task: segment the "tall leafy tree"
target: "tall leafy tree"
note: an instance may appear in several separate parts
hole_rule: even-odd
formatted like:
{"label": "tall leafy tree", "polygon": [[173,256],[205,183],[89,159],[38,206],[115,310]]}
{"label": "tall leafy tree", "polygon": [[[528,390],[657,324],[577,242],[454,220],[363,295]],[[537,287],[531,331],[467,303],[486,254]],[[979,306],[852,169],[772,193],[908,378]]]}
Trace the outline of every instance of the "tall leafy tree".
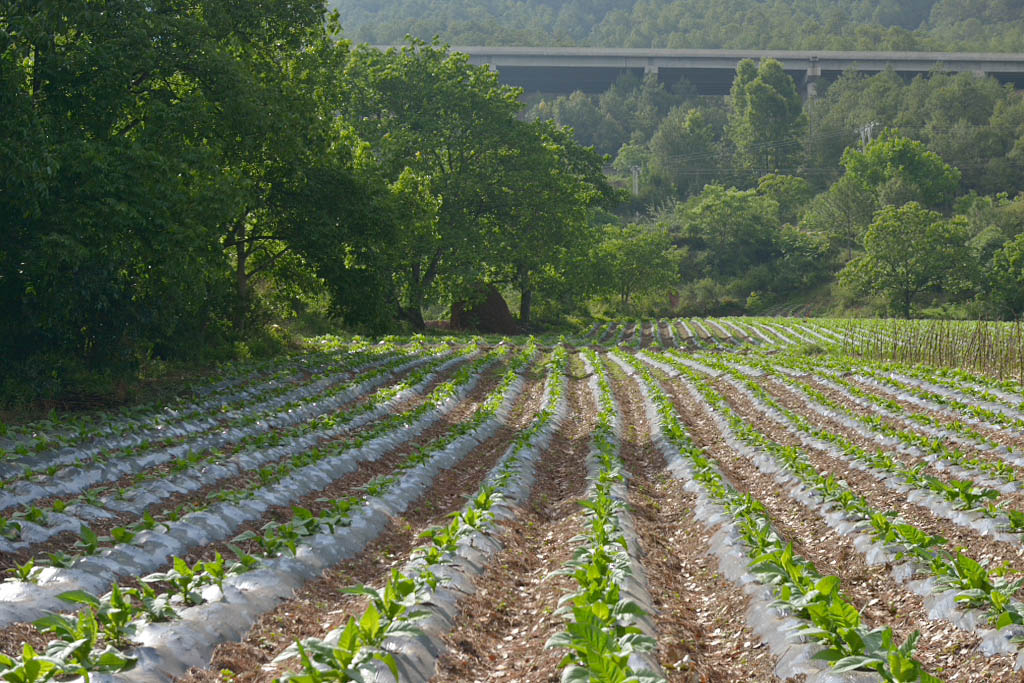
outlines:
{"label": "tall leafy tree", "polygon": [[701,194],[678,206],[665,220],[676,244],[683,252],[681,274],[686,281],[709,277],[717,279],[741,276],[754,267],[771,261],[778,253],[774,237],[779,224],[778,205],[774,199],[760,194],[755,190],[740,190],[719,185],[707,185]]}
{"label": "tall leafy tree", "polygon": [[451,53],[445,45],[414,41],[404,47],[383,52],[365,45],[354,49],[343,74],[349,85],[342,111],[361,137],[370,143],[386,178],[392,183],[408,172],[422,179],[429,194],[438,200],[436,221],[410,221],[401,226],[400,251],[395,267],[395,282],[389,294],[399,315],[417,327],[423,327],[423,306],[439,293],[441,284],[453,288],[482,275],[480,254],[486,243],[486,226],[501,203],[502,188],[491,182],[494,170],[514,144],[509,131],[519,109],[518,90],[500,85],[496,74],[484,67],[470,66],[467,55]]}
{"label": "tall leafy tree", "polygon": [[991,268],[988,274],[988,298],[997,315],[1003,318],[1020,319],[1024,314],[1024,232],[1014,239],[1007,242],[993,255]]}
{"label": "tall leafy tree", "polygon": [[650,142],[650,172],[655,179],[669,185],[676,194],[685,196],[700,190],[708,180],[713,179],[714,172],[708,169],[714,166],[717,159],[714,147],[715,137],[711,124],[700,110],[677,107],[672,110],[661,123]]}
{"label": "tall leafy tree", "polygon": [[909,318],[913,306],[922,294],[929,291],[943,291],[954,293],[973,282],[975,273],[974,255],[966,244],[969,237],[966,220],[959,217],[949,220],[915,202],[900,206],[886,206],[877,213],[865,236],[864,242],[865,254],[849,263],[839,275],[840,280],[857,291],[883,295],[888,298],[890,309],[905,318]]}
{"label": "tall leafy tree", "polygon": [[[227,48],[221,28],[208,20],[217,8],[169,0],[147,5],[120,0],[96,0],[65,6],[52,3],[8,3],[4,8],[3,85],[14,121],[13,140],[37,134],[34,158],[42,165],[38,174],[30,164],[17,169],[26,173],[12,180],[18,189],[3,202],[13,233],[4,254],[2,295],[4,359],[17,360],[47,350],[63,358],[82,358],[94,363],[128,363],[151,346],[185,335],[201,335],[219,299],[221,261],[214,228],[223,208],[215,146],[208,144],[225,112],[244,112],[245,74]],[[27,190],[46,201],[26,198]]]}
{"label": "tall leafy tree", "polygon": [[530,325],[534,299],[539,285],[546,290],[563,288],[568,285],[562,276],[571,260],[586,252],[600,235],[592,223],[591,208],[608,203],[613,194],[604,176],[602,157],[575,142],[571,131],[548,121],[525,123],[515,121],[510,126],[516,133],[517,140],[495,169],[492,182],[502,188],[503,205],[491,217],[488,247],[479,257],[490,266],[492,280],[511,284],[519,293],[520,322],[524,327]]}
{"label": "tall leafy tree", "polygon": [[600,278],[600,289],[618,297],[618,306],[626,312],[635,296],[666,289],[676,282],[679,263],[679,253],[673,248],[670,234],[664,226],[630,224],[624,227],[606,226],[604,236],[593,252],[592,263]]}
{"label": "tall leafy tree", "polygon": [[802,142],[800,138],[806,127],[802,98],[793,80],[783,69],[781,63],[773,59],[766,59],[757,64],[748,59],[739,63],[730,93],[729,137],[736,150],[736,160],[739,167],[754,172],[759,176],[769,172],[793,173],[799,164],[802,156]]}
{"label": "tall leafy tree", "polygon": [[959,187],[960,171],[949,166],[936,154],[930,151],[920,142],[901,136],[896,130],[886,129],[862,150],[850,146],[844,153],[842,163],[848,177],[870,191],[876,198],[877,206],[900,205],[915,200],[927,208],[941,209],[950,207]]}

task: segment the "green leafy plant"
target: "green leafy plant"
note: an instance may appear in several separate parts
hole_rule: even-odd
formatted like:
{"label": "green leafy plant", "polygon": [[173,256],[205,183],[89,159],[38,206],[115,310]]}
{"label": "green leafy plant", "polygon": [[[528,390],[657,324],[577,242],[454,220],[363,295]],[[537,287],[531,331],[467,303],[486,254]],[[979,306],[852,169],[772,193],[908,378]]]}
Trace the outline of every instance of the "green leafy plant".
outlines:
{"label": "green leafy plant", "polygon": [[132,603],[130,593],[122,591],[116,581],[112,587],[112,591],[102,598],[98,598],[84,591],[70,591],[59,594],[58,598],[64,601],[86,605],[95,611],[95,617],[105,640],[116,647],[126,647],[136,631],[133,621],[140,615],[140,609]]}
{"label": "green leafy plant", "polygon": [[167,582],[173,588],[172,592],[186,605],[201,605],[204,601],[198,590],[207,582],[203,574],[204,564],[201,560],[191,567],[181,557],[174,557],[171,569],[165,572],[156,572],[141,578],[142,582],[150,584]]}
{"label": "green leafy plant", "polygon": [[40,683],[51,680],[62,672],[62,662],[54,657],[38,655],[31,645],[25,643],[22,647],[22,655],[19,659],[0,653],[0,678],[10,683]]}
{"label": "green leafy plant", "polygon": [[97,645],[101,632],[93,606],[89,605],[78,612],[77,618],[69,618],[56,614],[45,617],[33,623],[42,631],[55,633],[57,639],[48,645],[46,655],[61,662],[61,673],[80,675],[88,682],[90,673],[95,672],[115,673],[132,669],[137,662],[136,658],[127,656],[117,650],[113,646],[97,651]]}
{"label": "green leafy plant", "polygon": [[22,564],[17,564],[13,567],[8,569],[7,572],[13,575],[15,580],[30,583],[37,583],[39,575],[43,568],[36,566],[34,560],[30,559]]}
{"label": "green leafy plant", "polygon": [[102,542],[109,539],[99,536],[89,527],[83,524],[80,528],[79,540],[75,542],[74,547],[80,549],[84,555],[93,555],[97,553]]}

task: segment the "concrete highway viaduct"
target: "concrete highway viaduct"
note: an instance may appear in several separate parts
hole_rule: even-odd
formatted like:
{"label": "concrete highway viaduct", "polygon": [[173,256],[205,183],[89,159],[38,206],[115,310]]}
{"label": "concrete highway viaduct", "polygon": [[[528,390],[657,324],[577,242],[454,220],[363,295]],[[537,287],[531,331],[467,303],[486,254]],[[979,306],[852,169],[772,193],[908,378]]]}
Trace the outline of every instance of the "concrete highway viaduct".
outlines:
{"label": "concrete highway viaduct", "polygon": [[990,75],[1019,89],[1024,89],[1024,54],[909,52],[865,52],[687,49],[567,48],[541,47],[488,47],[470,46],[451,49],[469,54],[471,63],[490,66],[498,71],[502,82],[521,87],[527,92],[566,94],[579,90],[590,93],[604,92],[621,74],[629,72],[639,76],[654,72],[662,82],[669,86],[684,76],[703,95],[728,95],[738,61],[745,59],[773,58],[782,63],[784,68],[802,88],[805,97],[814,97],[821,81],[829,82],[845,71],[853,70],[870,75],[890,68],[907,78],[932,71],[956,73],[965,72]]}

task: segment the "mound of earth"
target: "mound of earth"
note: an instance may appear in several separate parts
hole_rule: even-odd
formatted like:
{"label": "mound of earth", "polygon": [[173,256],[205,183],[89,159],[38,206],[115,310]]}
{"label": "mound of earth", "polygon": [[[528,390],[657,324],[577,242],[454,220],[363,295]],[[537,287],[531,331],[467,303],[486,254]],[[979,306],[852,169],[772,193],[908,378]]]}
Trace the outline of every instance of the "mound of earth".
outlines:
{"label": "mound of earth", "polygon": [[482,283],[475,288],[471,299],[453,303],[450,321],[450,330],[470,330],[485,333],[512,335],[519,333],[519,326],[500,293],[494,285]]}

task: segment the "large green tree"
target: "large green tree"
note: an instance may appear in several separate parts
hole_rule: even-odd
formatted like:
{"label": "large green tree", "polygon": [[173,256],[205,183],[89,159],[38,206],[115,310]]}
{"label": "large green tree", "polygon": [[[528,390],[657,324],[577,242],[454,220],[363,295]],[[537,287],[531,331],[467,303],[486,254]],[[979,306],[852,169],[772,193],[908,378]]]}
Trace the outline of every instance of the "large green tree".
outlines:
{"label": "large green tree", "polygon": [[922,294],[929,291],[942,291],[955,294],[974,280],[976,267],[973,254],[966,244],[969,236],[965,219],[959,217],[947,221],[937,212],[929,210],[914,201],[901,206],[886,206],[877,213],[865,236],[864,242],[865,254],[849,263],[839,275],[839,279],[856,291],[883,295],[888,299],[890,310],[908,319],[914,305]]}
{"label": "large green tree", "polygon": [[959,186],[960,174],[958,170],[949,166],[936,154],[930,151],[920,142],[906,137],[891,129],[886,129],[862,150],[854,147],[847,148],[843,155],[842,164],[848,177],[870,191],[876,199],[876,206],[899,205],[914,201],[933,209],[947,209],[951,207]]}
{"label": "large green tree", "polygon": [[1020,319],[1024,314],[1024,232],[1012,240],[1005,243],[992,257],[992,266],[988,273],[988,298],[1000,318]]}
{"label": "large green tree", "polygon": [[478,257],[489,266],[489,280],[509,284],[518,291],[520,323],[525,327],[531,323],[534,298],[540,286],[542,291],[558,290],[572,285],[562,277],[569,264],[587,252],[600,235],[592,220],[592,207],[606,205],[613,196],[604,175],[602,158],[591,149],[582,148],[573,140],[572,132],[549,121],[516,122],[509,123],[517,132],[517,141],[496,169],[491,181],[502,188],[503,206],[496,209],[491,217],[486,249]]}
{"label": "large green tree", "polygon": [[629,224],[623,227],[608,226],[602,239],[593,252],[592,265],[600,277],[599,289],[618,296],[618,304],[621,311],[626,312],[635,296],[670,288],[677,280],[679,253],[673,248],[671,237],[664,226]]}
{"label": "large green tree", "polygon": [[739,168],[754,172],[755,177],[771,172],[794,173],[801,162],[803,144],[801,138],[807,123],[800,94],[792,78],[784,71],[781,63],[773,59],[764,59],[758,64],[746,58],[738,64],[729,99],[730,108],[728,133],[736,151],[736,163]]}
{"label": "large green tree", "polygon": [[666,183],[675,194],[685,197],[701,189],[707,181],[713,179],[715,173],[710,170],[718,159],[714,147],[715,137],[711,124],[699,109],[676,107],[662,121],[650,142],[650,172],[655,181]]}
{"label": "large green tree", "polygon": [[206,0],[158,0],[144,4],[122,0],[89,0],[76,4],[12,2],[0,7],[0,155],[6,163],[0,198],[0,370],[62,378],[65,366],[85,362],[97,368],[130,367],[150,355],[187,356],[246,332],[255,299],[287,280],[318,287],[307,257],[341,244],[337,258],[354,260],[372,237],[367,227],[372,210],[356,210],[359,203],[379,195],[389,205],[391,192],[384,176],[356,168],[361,142],[336,115],[340,108],[338,76],[347,60],[347,46],[330,35],[322,0],[267,0],[243,4]]}
{"label": "large green tree", "polygon": [[675,243],[683,253],[681,275],[684,280],[695,280],[706,277],[721,279],[742,276],[754,267],[769,262],[779,254],[773,237],[779,225],[778,204],[771,198],[760,194],[755,190],[740,190],[719,185],[707,185],[701,194],[680,205],[661,221],[668,227]]}
{"label": "large green tree", "polygon": [[496,219],[495,212],[505,205],[502,186],[491,181],[506,157],[515,157],[514,119],[520,109],[518,90],[499,84],[497,75],[484,67],[470,66],[467,55],[451,53],[445,45],[414,42],[402,48],[382,51],[363,45],[354,50],[342,75],[349,85],[341,111],[360,136],[369,142],[387,180],[394,183],[405,174],[420,178],[428,194],[437,199],[436,219],[404,221],[395,245],[393,286],[379,295],[390,298],[397,314],[417,327],[424,327],[423,306],[445,290],[456,290],[483,275],[481,254],[487,243],[488,224]]}

